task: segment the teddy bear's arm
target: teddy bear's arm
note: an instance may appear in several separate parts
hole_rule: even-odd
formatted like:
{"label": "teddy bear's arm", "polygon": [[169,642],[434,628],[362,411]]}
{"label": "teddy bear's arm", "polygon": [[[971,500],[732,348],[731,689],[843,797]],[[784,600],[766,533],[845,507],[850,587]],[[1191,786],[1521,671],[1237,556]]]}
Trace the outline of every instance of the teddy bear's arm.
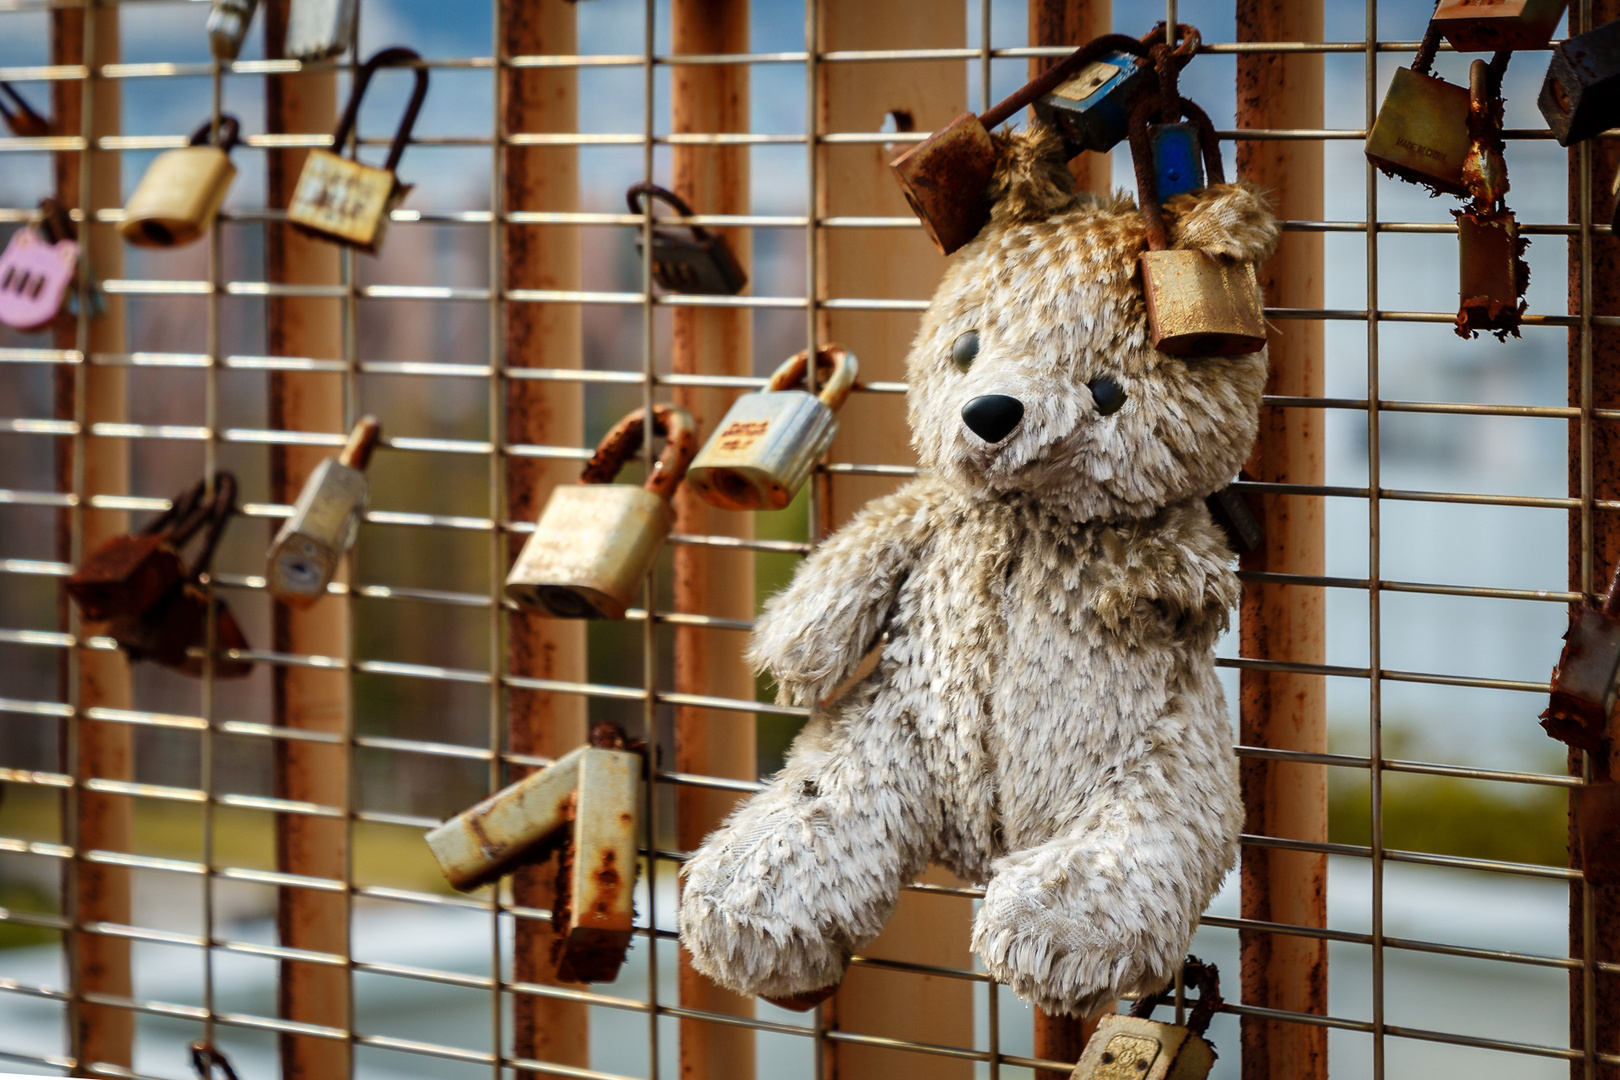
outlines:
{"label": "teddy bear's arm", "polygon": [[778,683],[780,700],[812,705],[827,698],[854,670],[882,632],[892,612],[898,591],[934,527],[936,499],[932,480],[920,479],[890,496],[872,501],[802,563],[789,587],[769,600],[757,620],[747,656],[756,671],[768,671]]}

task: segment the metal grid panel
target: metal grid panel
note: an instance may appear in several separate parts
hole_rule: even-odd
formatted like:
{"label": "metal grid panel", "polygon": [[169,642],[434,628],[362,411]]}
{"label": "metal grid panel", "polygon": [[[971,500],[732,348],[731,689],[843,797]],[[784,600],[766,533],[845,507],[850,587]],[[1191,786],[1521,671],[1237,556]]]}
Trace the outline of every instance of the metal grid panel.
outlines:
{"label": "metal grid panel", "polygon": [[[486,438],[389,436],[383,444],[394,455],[483,461],[488,472],[486,513],[379,508],[368,515],[369,535],[404,545],[431,531],[488,537],[488,589],[386,583],[354,565],[350,595],[423,620],[454,610],[487,611],[488,666],[350,655],[247,654],[261,665],[301,665],[419,683],[464,684],[487,692],[491,727],[484,745],[360,732],[352,722],[335,738],[235,717],[218,707],[213,679],[204,678],[195,711],[82,709],[74,692],[80,652],[111,650],[112,642],[46,623],[0,628],[0,645],[49,653],[66,665],[69,697],[5,698],[6,724],[58,724],[66,761],[87,722],[194,735],[201,781],[193,786],[92,778],[85,788],[142,802],[200,807],[200,858],[184,859],[91,849],[80,842],[71,799],[63,799],[59,839],[0,836],[0,851],[46,863],[77,860],[201,882],[206,900],[198,933],[84,921],[71,888],[58,915],[0,909],[0,921],[60,932],[67,948],[93,934],[202,953],[200,1001],[96,995],[71,982],[42,984],[0,977],[0,990],[58,1004],[75,1035],[87,1004],[194,1022],[208,1039],[216,1032],[293,1032],[426,1059],[578,1077],[616,1074],[515,1059],[506,1052],[502,1001],[515,994],[565,998],[646,1018],[643,1075],[658,1076],[670,1018],[699,1018],[809,1042],[816,1060],[827,1043],[858,1042],[977,1062],[990,1077],[1061,1065],[1003,1051],[1000,1021],[963,1046],[926,1046],[795,1022],[699,1014],[673,1004],[658,979],[674,952],[639,942],[646,996],[624,998],[616,985],[574,990],[511,982],[501,955],[513,919],[546,917],[542,911],[360,881],[351,858],[345,881],[306,878],[236,863],[216,851],[217,816],[226,810],[345,819],[352,839],[363,825],[420,830],[437,823],[436,816],[352,805],[326,806],[219,788],[214,760],[221,739],[322,741],[362,753],[482,763],[498,785],[511,765],[539,765],[544,759],[504,752],[503,696],[515,690],[575,695],[636,710],[650,731],[669,723],[669,707],[687,705],[799,720],[803,710],[668,690],[659,668],[665,626],[745,627],[695,612],[638,610],[641,680],[561,682],[511,674],[503,660],[505,538],[533,527],[504,515],[504,472],[508,458],[584,459],[588,447],[507,444],[498,421],[511,379],[573,381],[599,392],[636,392],[647,405],[677,386],[759,386],[763,380],[672,375],[661,365],[660,310],[684,305],[803,311],[813,345],[818,311],[920,311],[927,300],[817,295],[817,232],[844,229],[915,229],[912,219],[794,214],[696,215],[692,223],[804,233],[804,294],[716,298],[654,295],[644,266],[639,290],[503,290],[503,231],[559,224],[650,232],[650,219],[620,212],[525,212],[502,207],[501,146],[639,147],[642,176],[655,179],[672,144],[805,147],[802,134],[673,135],[661,132],[661,75],[674,65],[731,63],[804,69],[807,128],[815,130],[817,73],[827,65],[959,60],[973,67],[981,109],[1029,57],[1063,54],[1064,48],[997,47],[991,36],[1001,6],[978,0],[978,45],[962,49],[819,51],[816,0],[807,0],[803,50],[697,57],[660,51],[662,8],[650,0],[617,55],[433,57],[434,72],[553,66],[640,74],[642,130],[569,136],[526,133],[423,135],[417,146],[489,150],[489,209],[395,211],[396,235],[424,225],[481,229],[488,237],[487,283],[434,286],[364,283],[357,258],[345,253],[341,286],[296,288],[227,269],[217,228],[197,276],[127,277],[102,283],[110,297],[199,297],[207,314],[203,349],[93,353],[83,317],[72,349],[13,342],[0,351],[7,366],[60,369],[74,381],[79,412],[69,419],[20,414],[0,422],[13,439],[70,440],[78,467],[69,490],[57,489],[47,473],[0,491],[1,512],[68,510],[76,557],[86,511],[158,511],[162,493],[115,494],[87,488],[81,462],[90,439],[195,445],[209,474],[229,447],[341,444],[341,434],[280,431],[223,422],[222,379],[232,372],[326,371],[344,379],[347,415],[358,413],[363,381],[374,376],[484,385],[489,413]],[[1562,605],[1580,597],[1572,591],[1382,578],[1380,524],[1384,503],[1523,508],[1580,515],[1583,591],[1593,590],[1592,516],[1620,503],[1593,497],[1592,424],[1620,416],[1591,406],[1592,328],[1620,323],[1590,311],[1592,212],[1590,150],[1582,146],[1583,196],[1570,224],[1531,221],[1524,232],[1577,244],[1588,290],[1574,314],[1532,311],[1526,326],[1568,328],[1581,344],[1583,398],[1568,406],[1381,399],[1379,335],[1384,324],[1448,324],[1450,311],[1381,309],[1376,302],[1321,310],[1271,309],[1267,317],[1365,324],[1367,389],[1363,395],[1267,399],[1270,407],[1364,414],[1369,451],[1364,483],[1247,485],[1259,497],[1315,495],[1365,505],[1365,574],[1268,578],[1365,596],[1369,628],[1365,662],[1306,665],[1223,657],[1225,669],[1294,670],[1368,688],[1368,750],[1309,755],[1242,746],[1245,757],[1292,760],[1368,776],[1372,795],[1371,844],[1309,843],[1248,835],[1246,845],[1312,851],[1371,864],[1369,931],[1269,925],[1218,914],[1204,920],[1209,931],[1253,930],[1316,937],[1371,954],[1371,1008],[1351,1016],[1278,1014],[1233,1000],[1228,1013],[1279,1018],[1369,1035],[1373,1076],[1384,1075],[1384,1042],[1399,1039],[1472,1047],[1512,1056],[1620,1064],[1620,1056],[1595,1045],[1592,989],[1597,973],[1620,969],[1594,960],[1590,913],[1582,956],[1467,946],[1385,933],[1381,895],[1385,864],[1410,864],[1554,881],[1579,880],[1567,869],[1384,847],[1379,793],[1386,773],[1461,778],[1513,785],[1570,787],[1578,777],[1383,756],[1380,693],[1392,682],[1517,694],[1528,719],[1543,682],[1382,666],[1380,609],[1386,593]],[[492,974],[477,975],[296,950],[224,934],[212,900],[224,883],[330,891],[360,901],[487,914]],[[216,965],[240,957],[347,966],[350,988],[368,976],[488,993],[491,1032],[481,1048],[346,1028],[302,1025],[220,1005]],[[1582,972],[1587,985],[1586,1044],[1529,1043],[1404,1024],[1385,1008],[1383,958],[1392,951]],[[1579,431],[1581,494],[1446,491],[1384,486],[1379,427],[1385,414],[1574,421]],[[505,304],[582,304],[639,324],[640,370],[510,368],[499,340]],[[357,349],[362,305],[485,304],[489,352],[483,363],[368,360]],[[315,360],[229,353],[221,335],[228,298],[327,297],[343,303],[343,358]],[[88,367],[201,372],[203,411],[189,423],[91,422],[83,411]],[[147,61],[99,66],[31,64],[0,68],[0,77],[36,87],[59,81],[136,85],[208,78],[217,115],[227,79],[274,77],[297,63],[247,60],[232,65]],[[1309,51],[1363,56],[1366,119],[1361,129],[1221,131],[1222,139],[1360,141],[1383,89],[1379,53],[1410,54],[1415,41],[1378,41],[1378,11],[1368,6],[1365,41],[1207,44],[1209,54]],[[1366,236],[1366,297],[1378,296],[1379,236],[1450,234],[1449,223],[1379,220],[1379,185],[1367,170],[1364,221],[1288,221],[1287,229]],[[95,127],[88,103],[80,135],[0,139],[6,159],[49,153],[84,154]],[[69,563],[1,551],[0,571],[13,584],[65,577]],[[744,540],[685,534],[674,543],[794,555],[807,551],[813,532],[801,539]],[[864,963],[983,984],[982,1013],[1008,1013],[983,973],[857,958]],[[0,775],[12,787],[71,791],[72,771],[7,766]],[[0,1059],[30,1067],[72,1069],[80,1053],[76,1040],[54,1053],[17,1053],[0,1034]],[[655,886],[642,892],[638,920],[648,938],[670,941],[668,901]],[[846,476],[906,477],[914,471],[903,461],[856,461],[826,466],[831,484]],[[183,145],[183,134],[107,136],[100,149],[144,152]],[[907,142],[917,134],[816,130],[816,145]],[[662,873],[682,856],[664,842],[657,796],[649,802],[648,846]],[[232,598],[263,592],[263,578],[238,567],[216,574],[213,586]],[[661,770],[657,785],[747,791],[754,784]],[[233,201],[224,218],[234,230],[281,219],[279,213]],[[244,140],[250,149],[329,145],[330,139],[256,135]],[[287,505],[251,501],[245,516],[273,521],[291,513]],[[806,207],[815,206],[817,154],[804,154]],[[917,884],[914,889],[976,898],[976,889]],[[8,3],[0,19],[40,14],[43,7]],[[901,383],[868,383],[861,394],[900,395]],[[1546,139],[1544,130],[1514,128],[1509,140]],[[161,0],[121,0],[125,9],[158,7]],[[28,208],[14,205],[0,220],[23,221]],[[83,170],[80,191],[88,204],[91,172]],[[1140,14],[1119,4],[1118,25]],[[104,1075],[139,1075],[103,1064]]]}

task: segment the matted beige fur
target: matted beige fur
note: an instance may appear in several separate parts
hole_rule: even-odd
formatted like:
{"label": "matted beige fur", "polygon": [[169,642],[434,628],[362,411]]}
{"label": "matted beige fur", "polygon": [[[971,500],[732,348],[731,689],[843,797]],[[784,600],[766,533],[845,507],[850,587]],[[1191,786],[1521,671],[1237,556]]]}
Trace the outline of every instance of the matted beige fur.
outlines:
{"label": "matted beige fur", "polygon": [[[925,315],[908,358],[910,428],[924,476],[872,504],[815,551],[758,619],[749,659],[776,678],[783,701],[822,703],[880,640],[878,667],[835,702],[816,709],[781,771],[686,862],[679,932],[696,968],[734,991],[785,998],[837,984],[851,955],[879,933],[903,887],[933,860],[986,887],[972,942],[994,977],[1049,1012],[1095,1013],[1126,993],[1156,991],[1173,979],[1199,916],[1233,862],[1241,815],[1232,738],[1212,649],[1239,594],[1230,552],[1201,501],[1234,477],[1255,437],[1267,355],[1182,360],[1150,348],[1137,266],[1147,231],[1132,201],[1071,194],[1046,132],[1004,138],[993,220],[954,260]],[[1219,185],[1170,203],[1172,240],[1225,257],[1262,261],[1275,246],[1279,227],[1260,193],[1245,185]],[[1007,437],[989,444],[963,421],[963,406],[986,394],[1017,398],[1025,411]],[[1100,416],[1087,383],[1112,377],[1128,394],[1119,411]],[[952,343],[969,328],[979,331],[980,353],[965,372],[952,363]]]}

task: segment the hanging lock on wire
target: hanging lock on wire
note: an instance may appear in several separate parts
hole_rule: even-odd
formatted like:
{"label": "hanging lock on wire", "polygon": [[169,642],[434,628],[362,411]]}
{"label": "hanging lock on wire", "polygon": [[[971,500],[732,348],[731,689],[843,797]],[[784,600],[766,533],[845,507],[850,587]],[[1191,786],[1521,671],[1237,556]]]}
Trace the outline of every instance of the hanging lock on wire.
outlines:
{"label": "hanging lock on wire", "polygon": [[1620,123],[1620,19],[1588,32],[1553,44],[1548,70],[1538,98],[1538,106],[1559,145],[1566,147],[1586,140]]}
{"label": "hanging lock on wire", "polygon": [[222,1080],[238,1080],[236,1072],[222,1051],[206,1041],[200,1040],[190,1043],[189,1050],[192,1067],[199,1080],[215,1080],[214,1069],[218,1069]]}
{"label": "hanging lock on wire", "polygon": [[619,422],[601,441],[577,484],[556,486],[506,581],[506,596],[525,607],[555,618],[624,618],[675,519],[670,502],[696,450],[696,425],[689,412],[676,406],[660,405],[654,408],[654,431],[665,438],[664,450],[642,487],[611,482],[641,446],[646,428],[644,410],[637,410]]}
{"label": "hanging lock on wire", "polygon": [[1445,39],[1459,52],[1495,52],[1505,50],[1529,50],[1545,48],[1565,11],[1567,0],[1439,0],[1431,20]]}
{"label": "hanging lock on wire", "polygon": [[[1032,104],[1037,118],[1055,129],[1065,142],[1065,155],[1072,157],[1086,150],[1104,154],[1128,137],[1129,121],[1137,105],[1156,89],[1156,79],[1147,53],[1152,44],[1165,40],[1165,24],[1161,22],[1141,38],[1135,51],[1118,50],[1105,53]],[[1177,61],[1183,66],[1196,54],[1202,43],[1198,30],[1184,23],[1177,26],[1179,41],[1176,51]]]}
{"label": "hanging lock on wire", "polygon": [[48,119],[38,113],[8,82],[0,81],[0,117],[15,136],[26,138],[40,138],[51,135],[51,125]]}
{"label": "hanging lock on wire", "polygon": [[201,506],[206,484],[200,480],[173,502],[168,510],[135,533],[112,537],[87,556],[76,572],[66,579],[64,587],[86,621],[103,622],[116,618],[140,617],[188,575],[180,550],[207,522]]}
{"label": "hanging lock on wire", "polygon": [[[701,226],[682,227],[656,223],[652,227],[652,278],[664,289],[673,292],[706,295],[736,295],[746,286],[748,278],[724,237],[709,232]],[[675,193],[654,184],[643,182],[631,186],[627,192],[627,201],[633,214],[644,214],[643,197],[665,202],[682,217],[692,217],[691,207]],[[638,257],[643,253],[643,238],[639,229],[635,235]]]}
{"label": "hanging lock on wire", "polygon": [[856,355],[835,344],[816,350],[817,373],[822,384],[818,395],[797,388],[805,381],[808,353],[803,351],[788,359],[774,372],[765,391],[742,395],[734,402],[688,470],[687,483],[706,503],[728,510],[780,510],[790,503],[838,433],[837,412],[852,391],[859,371]]}
{"label": "hanging lock on wire", "polygon": [[126,241],[138,246],[169,247],[187,244],[199,238],[215,219],[237,172],[228,154],[239,143],[239,122],[227,113],[219,118],[217,132],[212,121],[206,122],[191,135],[188,147],[166,151],[152,161],[125,207],[123,220],[117,229]]}
{"label": "hanging lock on wire", "polygon": [[[1240,491],[1230,484],[1204,499],[1206,507],[1234,553],[1241,555],[1257,550],[1264,541],[1263,527]],[[1241,473],[1238,481],[1247,481],[1250,477]]]}
{"label": "hanging lock on wire", "polygon": [[306,61],[323,59],[339,55],[347,51],[353,39],[357,10],[356,0],[291,0],[285,36],[285,53],[289,58]]}
{"label": "hanging lock on wire", "polygon": [[206,24],[211,53],[218,60],[227,62],[236,60],[260,0],[214,0]]}
{"label": "hanging lock on wire", "polygon": [[611,982],[617,975],[633,933],[633,893],[638,864],[637,845],[645,748],[630,744],[617,726],[604,723],[593,727],[590,744],[575,749],[548,766],[507,787],[427,833],[426,840],[448,881],[457,890],[470,891],[559,850],[562,862],[557,903],[552,914],[556,933],[553,958],[558,978],[570,982]]}
{"label": "hanging lock on wire", "polygon": [[1551,689],[1548,707],[1540,716],[1541,725],[1551,737],[1573,747],[1595,753],[1603,750],[1608,736],[1608,726],[1620,696],[1620,564],[1617,565],[1606,593],[1598,606],[1582,603],[1571,612],[1563,649],[1551,677]]}
{"label": "hanging lock on wire", "polygon": [[365,471],[381,431],[377,419],[367,415],[357,423],[339,457],[324,459],[311,474],[301,492],[292,513],[279,530],[268,553],[268,579],[271,595],[295,607],[306,608],[323,597],[345,553],[353,547],[369,500],[369,484]]}
{"label": "hanging lock on wire", "polygon": [[70,216],[53,199],[41,201],[41,220],[38,226],[26,225],[16,231],[0,256],[0,322],[19,330],[34,331],[49,326],[68,306],[77,277],[79,250]]}
{"label": "hanging lock on wire", "polygon": [[1518,338],[1530,270],[1523,257],[1528,244],[1504,198],[1509,186],[1503,151],[1501,81],[1510,53],[1503,51],[1489,64],[1479,58],[1472,62],[1470,73],[1470,148],[1462,169],[1470,197],[1462,210],[1454,211],[1459,233],[1459,310],[1456,320],[1456,334],[1468,339],[1489,331],[1503,341],[1510,334]]}
{"label": "hanging lock on wire", "polygon": [[1439,42],[1438,26],[1432,21],[1411,66],[1397,69],[1365,143],[1365,156],[1385,174],[1447,194],[1465,195],[1467,189],[1461,172],[1469,147],[1468,119],[1470,100],[1469,90],[1429,74]]}
{"label": "hanging lock on wire", "polygon": [[1069,1080],[1205,1080],[1218,1055],[1204,1036],[1211,1018],[1223,1002],[1219,991],[1218,968],[1189,955],[1183,969],[1183,984],[1197,987],[1199,995],[1184,1026],[1149,1019],[1153,1008],[1171,1001],[1171,989],[1140,999],[1127,1014],[1104,1014],[1095,1031],[1087,1040],[1085,1049]]}
{"label": "hanging lock on wire", "polygon": [[334,151],[318,148],[309,151],[288,209],[288,219],[301,231],[375,254],[384,239],[391,211],[400,204],[412,188],[400,182],[396,172],[428,90],[428,70],[424,67],[413,68],[414,88],[382,169],[340,155],[354,128],[360,105],[373,75],[380,67],[405,65],[421,61],[418,53],[406,47],[393,47],[376,52],[357,72],[354,88],[333,138]]}

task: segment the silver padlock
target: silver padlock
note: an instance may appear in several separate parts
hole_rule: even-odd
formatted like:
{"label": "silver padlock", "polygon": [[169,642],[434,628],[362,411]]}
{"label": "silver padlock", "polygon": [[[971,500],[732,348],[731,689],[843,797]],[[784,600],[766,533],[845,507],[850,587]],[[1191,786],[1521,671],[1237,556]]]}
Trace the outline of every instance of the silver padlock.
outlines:
{"label": "silver padlock", "polygon": [[1203,1037],[1213,1012],[1221,1005],[1217,969],[1188,956],[1184,969],[1185,984],[1197,986],[1201,995],[1191,1011],[1186,1026],[1155,1021],[1148,1017],[1154,1007],[1169,1000],[1169,990],[1139,1000],[1128,1015],[1108,1014],[1101,1018],[1069,1080],[1206,1080],[1216,1058],[1214,1047]]}
{"label": "silver padlock", "polygon": [[280,528],[268,553],[269,591],[278,599],[294,607],[306,608],[323,597],[345,553],[354,545],[369,499],[369,483],[364,473],[381,430],[376,418],[366,415],[356,425],[339,457],[325,459],[310,475],[294,507],[293,515]]}
{"label": "silver padlock", "polygon": [[765,391],[741,396],[732,405],[688,470],[687,482],[703,500],[719,508],[734,510],[780,510],[790,503],[838,433],[836,413],[850,394],[858,375],[857,357],[836,344],[817,349],[818,376],[824,379],[819,396],[795,388],[805,380],[808,352],[800,352],[783,363],[773,374]]}
{"label": "silver padlock", "polygon": [[259,0],[214,0],[206,25],[212,55],[220,61],[234,61],[238,56]]}
{"label": "silver padlock", "polygon": [[356,0],[291,0],[285,36],[285,56],[302,61],[323,59],[341,54],[349,48],[353,38],[357,7]]}
{"label": "silver padlock", "polygon": [[641,445],[645,426],[643,410],[637,410],[619,422],[601,441],[577,484],[556,486],[535,528],[506,580],[506,595],[523,606],[550,617],[623,619],[675,520],[670,501],[696,450],[696,426],[690,414],[676,406],[655,406],[655,431],[666,438],[664,450],[643,487],[611,482]]}

